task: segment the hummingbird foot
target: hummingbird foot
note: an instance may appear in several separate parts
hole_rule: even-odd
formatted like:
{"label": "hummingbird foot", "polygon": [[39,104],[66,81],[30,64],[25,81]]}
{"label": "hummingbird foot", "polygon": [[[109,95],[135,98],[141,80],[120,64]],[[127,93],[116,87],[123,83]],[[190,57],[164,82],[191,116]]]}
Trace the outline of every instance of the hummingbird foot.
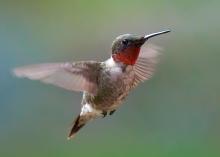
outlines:
{"label": "hummingbird foot", "polygon": [[116,110],[113,110],[109,112],[109,115],[113,115],[111,114],[115,113]]}
{"label": "hummingbird foot", "polygon": [[106,117],[107,113],[107,111],[104,111],[102,112],[103,118]]}

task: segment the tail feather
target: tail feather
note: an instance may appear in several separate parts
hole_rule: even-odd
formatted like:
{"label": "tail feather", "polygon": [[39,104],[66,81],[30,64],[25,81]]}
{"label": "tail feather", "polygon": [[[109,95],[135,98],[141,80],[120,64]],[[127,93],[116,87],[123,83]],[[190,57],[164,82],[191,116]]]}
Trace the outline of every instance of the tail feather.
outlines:
{"label": "tail feather", "polygon": [[86,104],[84,105],[83,105],[80,115],[78,115],[74,122],[73,126],[72,127],[68,136],[68,140],[69,139],[73,138],[80,129],[88,122],[92,120],[101,116],[102,116],[101,111],[94,110],[90,105]]}
{"label": "tail feather", "polygon": [[85,126],[85,125],[90,119],[90,117],[86,115],[77,115],[79,116],[75,119],[74,124],[71,129],[68,136],[68,140],[74,137],[79,130],[84,126]]}

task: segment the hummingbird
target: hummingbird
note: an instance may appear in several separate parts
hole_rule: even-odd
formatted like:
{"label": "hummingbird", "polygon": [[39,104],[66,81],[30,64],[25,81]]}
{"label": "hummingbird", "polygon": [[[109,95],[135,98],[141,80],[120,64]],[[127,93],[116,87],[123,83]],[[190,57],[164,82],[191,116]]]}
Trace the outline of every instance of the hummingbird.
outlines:
{"label": "hummingbird", "polygon": [[68,139],[73,138],[76,134],[86,123],[99,117],[104,117],[107,115],[111,115],[117,110],[131,90],[135,88],[139,84],[149,79],[153,73],[158,59],[158,48],[154,46],[143,46],[150,38],[170,32],[170,29],[146,35],[123,34],[119,36],[113,41],[110,58],[102,62],[96,61],[81,61],[57,63],[48,63],[29,65],[20,67],[13,69],[13,73],[18,77],[31,79],[32,80],[39,80],[45,83],[50,84],[72,91],[83,92],[83,95],[81,105],[81,112],[76,118],[68,135]]}

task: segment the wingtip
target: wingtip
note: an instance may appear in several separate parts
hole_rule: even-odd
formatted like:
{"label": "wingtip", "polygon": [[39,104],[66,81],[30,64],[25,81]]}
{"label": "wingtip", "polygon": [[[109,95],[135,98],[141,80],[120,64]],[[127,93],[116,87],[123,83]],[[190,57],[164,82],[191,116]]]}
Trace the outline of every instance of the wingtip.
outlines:
{"label": "wingtip", "polygon": [[18,68],[15,68],[10,71],[12,75],[18,77],[22,77],[21,73],[20,73]]}

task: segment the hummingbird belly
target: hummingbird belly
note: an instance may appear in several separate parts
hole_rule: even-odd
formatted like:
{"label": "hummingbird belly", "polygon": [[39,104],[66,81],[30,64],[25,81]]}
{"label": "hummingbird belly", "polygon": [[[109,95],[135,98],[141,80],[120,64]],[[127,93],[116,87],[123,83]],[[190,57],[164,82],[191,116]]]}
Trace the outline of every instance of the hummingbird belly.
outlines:
{"label": "hummingbird belly", "polygon": [[125,67],[125,70],[119,69],[110,68],[106,68],[100,73],[100,77],[98,79],[98,90],[96,95],[94,96],[88,93],[85,93],[84,96],[85,103],[89,103],[94,109],[104,111],[111,111],[117,109],[128,94],[132,87],[134,80],[134,73],[132,65],[127,67]]}

